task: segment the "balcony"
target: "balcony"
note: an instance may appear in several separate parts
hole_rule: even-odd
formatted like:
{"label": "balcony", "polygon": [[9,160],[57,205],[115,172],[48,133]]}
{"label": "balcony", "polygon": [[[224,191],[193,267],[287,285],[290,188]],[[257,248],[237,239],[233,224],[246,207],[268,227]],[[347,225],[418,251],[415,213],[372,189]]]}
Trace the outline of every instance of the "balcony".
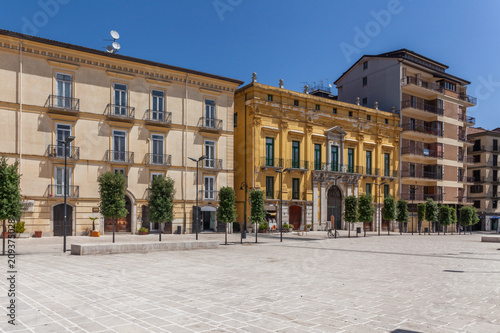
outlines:
{"label": "balcony", "polygon": [[309,162],[304,160],[297,160],[289,159],[291,160],[287,160],[286,167],[292,169],[296,170],[307,171],[309,168]]}
{"label": "balcony", "polygon": [[165,154],[155,154],[147,153],[145,157],[145,161],[146,165],[151,166],[151,165],[158,166],[170,167],[171,165],[171,155]]}
{"label": "balcony", "polygon": [[459,99],[471,105],[472,106],[477,104],[477,98],[474,97],[463,93],[460,93],[458,96]]}
{"label": "balcony", "polygon": [[471,138],[467,138],[467,136],[463,134],[459,134],[457,139],[459,140],[457,141],[460,141],[470,145],[470,144],[474,144],[475,139]]}
{"label": "balcony", "polygon": [[380,170],[379,168],[375,168],[359,167],[362,174],[366,177],[375,177],[375,178],[379,176],[380,174]]}
{"label": "balcony", "polygon": [[199,193],[199,199],[203,201],[219,201],[219,191],[209,190],[200,190]]}
{"label": "balcony", "polygon": [[202,130],[208,131],[212,131],[217,132],[222,131],[222,126],[223,122],[219,119],[203,117],[199,119],[197,127],[198,127]]}
{"label": "balcony", "polygon": [[172,113],[170,112],[160,111],[156,111],[148,109],[149,110],[146,110],[144,121],[145,119],[146,123],[157,125],[170,125],[171,123]]}
{"label": "balcony", "polygon": [[444,113],[444,109],[433,106],[422,102],[418,102],[413,100],[404,100],[406,101],[402,101],[401,108],[401,109],[410,108],[417,110],[423,111],[434,114],[435,115],[443,115]]}
{"label": "balcony", "polygon": [[[64,160],[65,156],[64,145],[48,145],[46,152],[46,156],[52,159],[60,159]],[[75,161],[79,160],[79,147],[69,146],[66,150],[66,154],[68,161]]]}
{"label": "balcony", "polygon": [[[47,191],[47,195],[49,198],[52,197],[64,197],[64,185],[48,185]],[[66,193],[67,198],[78,198],[79,196],[79,186],[69,185],[66,187],[67,195]]]}
{"label": "balcony", "polygon": [[427,81],[411,76],[407,76],[406,79],[402,78],[402,85],[407,86],[409,90],[422,94],[433,95],[437,93],[444,93],[444,88],[439,84]]}
{"label": "balcony", "polygon": [[58,113],[73,114],[77,114],[79,111],[79,99],[75,98],[66,97],[53,95],[49,95],[49,96],[46,102],[45,107],[49,108],[50,110]]}
{"label": "balcony", "polygon": [[444,179],[442,173],[433,172],[425,171],[421,171],[417,172],[417,171],[412,172],[409,170],[402,170],[401,175],[401,177],[406,178],[430,179],[433,180],[440,180]]}
{"label": "balcony", "polygon": [[466,119],[466,123],[470,126],[474,126],[476,122],[475,118],[473,117],[467,116]]}
{"label": "balcony", "polygon": [[431,194],[421,193],[417,190],[415,193],[411,193],[405,192],[401,193],[401,199],[403,199],[409,201],[425,201],[430,198],[437,202],[438,202],[442,201],[443,197],[442,195],[438,194]]}
{"label": "balcony", "polygon": [[284,165],[284,162],[282,158],[271,158],[263,157],[261,163],[261,168],[264,169],[264,170],[269,168],[274,169],[282,169]]}
{"label": "balcony", "polygon": [[382,175],[382,178],[397,178],[398,176],[398,171],[396,170],[392,170],[384,169],[384,171]]}
{"label": "balcony", "polygon": [[106,152],[105,161],[114,163],[129,164],[133,164],[134,162],[134,153],[129,151],[123,151],[107,150]]}
{"label": "balcony", "polygon": [[466,157],[462,155],[458,155],[457,157],[457,161],[460,162],[462,162],[466,164],[474,164],[474,160],[473,156],[468,156]]}
{"label": "balcony", "polygon": [[221,170],[222,168],[222,159],[217,159],[207,158],[202,161],[202,165],[200,166],[204,169],[213,170]]}
{"label": "balcony", "polygon": [[135,108],[133,107],[118,105],[112,104],[108,104],[107,106],[104,114],[110,119],[126,121],[133,121],[135,118]]}
{"label": "balcony", "polygon": [[443,151],[433,150],[428,149],[424,148],[411,147],[407,146],[408,147],[402,147],[401,152],[402,155],[408,154],[409,155],[414,155],[432,158],[437,158],[442,159],[443,157]]}
{"label": "balcony", "polygon": [[458,196],[457,198],[457,202],[462,203],[473,203],[474,199],[475,198],[471,198],[464,196]]}
{"label": "balcony", "polygon": [[403,124],[403,132],[411,131],[414,132],[424,134],[422,135],[418,135],[421,136],[426,137],[427,135],[443,137],[443,129],[441,128],[434,128],[426,126],[410,124],[409,123],[407,124]]}

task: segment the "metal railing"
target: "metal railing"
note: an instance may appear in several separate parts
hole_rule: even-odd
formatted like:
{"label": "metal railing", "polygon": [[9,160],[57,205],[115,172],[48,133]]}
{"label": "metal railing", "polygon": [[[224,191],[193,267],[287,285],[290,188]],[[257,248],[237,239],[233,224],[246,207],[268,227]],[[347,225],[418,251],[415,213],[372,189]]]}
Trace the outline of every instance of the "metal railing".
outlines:
{"label": "metal railing", "polygon": [[471,124],[474,125],[475,125],[476,121],[477,120],[473,117],[467,116],[466,118],[466,122]]}
{"label": "metal railing", "polygon": [[222,168],[222,159],[217,159],[207,158],[202,161],[202,168],[208,169],[212,169],[221,170]]}
{"label": "metal railing", "polygon": [[406,76],[406,83],[403,78],[403,85],[408,84],[412,84],[418,86],[435,91],[442,93],[444,92],[444,88],[440,85],[439,84],[427,81],[410,76]]}
{"label": "metal railing", "polygon": [[145,159],[146,165],[156,165],[167,166],[171,166],[171,155],[167,154],[156,154],[148,153],[145,155]]}
{"label": "metal railing", "polygon": [[288,161],[287,159],[286,166],[288,168],[295,169],[308,170],[309,168],[309,162],[304,160],[297,160],[289,159]]}
{"label": "metal railing", "polygon": [[162,111],[158,111],[147,109],[145,115],[145,119],[147,122],[151,122],[168,125],[166,124],[171,124],[172,119],[172,113],[170,112]]}
{"label": "metal railing", "polygon": [[[65,186],[63,185],[57,185],[52,184],[54,185],[48,185],[47,194],[48,192],[48,197],[63,197],[64,195],[64,190]],[[67,194],[66,194],[68,198],[78,198],[79,196],[79,186],[71,185],[67,185],[66,188]]]}
{"label": "metal railing", "polygon": [[470,147],[466,150],[470,153],[477,152],[491,152],[500,151],[500,145],[494,146],[488,145],[490,146],[483,145],[481,146],[476,146]]}
{"label": "metal railing", "polygon": [[263,157],[262,159],[261,166],[264,167],[283,168],[284,164],[283,162],[284,162],[282,158],[271,158]]}
{"label": "metal railing", "polygon": [[441,194],[431,194],[421,193],[418,189],[415,193],[411,193],[405,192],[401,193],[401,198],[408,201],[425,201],[430,198],[437,202],[438,202],[442,201],[443,197]]}
{"label": "metal railing", "polygon": [[463,162],[469,164],[473,164],[474,162],[474,158],[475,157],[471,156],[458,155],[457,157],[457,161],[459,162]]}
{"label": "metal railing", "polygon": [[360,173],[364,174],[362,175],[375,176],[379,176],[380,174],[380,170],[379,168],[375,168],[359,167],[361,172]]}
{"label": "metal railing", "polygon": [[79,110],[79,99],[54,95],[49,95],[49,96],[46,102],[46,107],[54,109],[60,109],[68,111],[78,112]]}
{"label": "metal railing", "polygon": [[401,108],[412,108],[428,112],[439,115],[443,115],[444,114],[444,110],[443,108],[439,108],[435,106],[413,100],[403,100],[401,104]]}
{"label": "metal railing", "polygon": [[459,99],[467,102],[473,104],[477,104],[477,98],[466,94],[464,93],[460,93],[458,96]]}
{"label": "metal railing", "polygon": [[106,105],[105,116],[122,119],[131,120],[135,119],[135,109],[134,107],[111,104]]}
{"label": "metal railing", "polygon": [[408,147],[402,147],[401,152],[401,154],[407,154],[416,155],[435,158],[443,158],[443,151],[433,150],[422,148],[415,147],[411,147],[407,146]]}
{"label": "metal railing", "polygon": [[383,172],[382,177],[389,178],[397,178],[398,176],[398,171],[396,170],[384,169]]}
{"label": "metal railing", "polygon": [[474,199],[472,198],[471,198],[464,196],[458,196],[457,199],[458,202],[461,203],[473,203]]}
{"label": "metal railing", "polygon": [[443,129],[439,129],[421,125],[406,123],[408,124],[403,124],[402,129],[403,127],[403,131],[412,131],[425,134],[442,137],[443,135]]}
{"label": "metal railing", "polygon": [[423,171],[419,171],[415,170],[415,172],[411,172],[410,170],[402,170],[401,175],[401,177],[417,178],[422,179],[428,179],[441,180],[443,179],[443,175],[442,173]]}
{"label": "metal railing", "polygon": [[200,190],[199,192],[200,198],[201,200],[206,201],[218,201],[219,199],[219,191],[211,190]]}
{"label": "metal railing", "polygon": [[[65,146],[63,145],[56,145],[50,144],[52,145],[48,145],[47,149],[46,154],[49,158],[59,158],[64,159],[65,157]],[[66,146],[66,153],[67,159],[72,160],[78,160],[79,158],[79,147],[72,146],[68,146],[67,148]]]}
{"label": "metal railing", "polygon": [[[322,163],[319,165],[317,164],[319,163],[315,163],[315,169],[313,170],[326,171],[336,172],[347,173],[363,173],[363,168],[359,166],[348,165],[344,164],[336,163]],[[319,166],[319,169],[317,167]]]}
{"label": "metal railing", "polygon": [[222,124],[223,124],[222,120],[218,119],[212,118],[201,117],[198,122],[198,126],[197,127],[208,130],[221,131],[222,131]]}
{"label": "metal railing", "polygon": [[134,153],[129,151],[125,151],[107,150],[106,153],[106,161],[110,162],[125,163],[130,164],[134,163]]}

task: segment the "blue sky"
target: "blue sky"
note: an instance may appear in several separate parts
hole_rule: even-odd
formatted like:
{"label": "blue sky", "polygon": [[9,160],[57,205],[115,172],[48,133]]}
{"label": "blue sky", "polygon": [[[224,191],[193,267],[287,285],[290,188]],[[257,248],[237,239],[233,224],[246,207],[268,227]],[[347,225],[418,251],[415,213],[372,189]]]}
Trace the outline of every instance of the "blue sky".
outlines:
{"label": "blue sky", "polygon": [[[333,82],[363,54],[376,54],[403,48],[409,49],[449,66],[448,72],[472,82],[467,93],[478,98],[478,105],[468,110],[468,114],[476,118],[476,126],[492,129],[500,126],[497,109],[500,102],[500,67],[498,63],[500,44],[497,37],[500,29],[500,1],[492,0],[473,1],[439,0],[361,0],[357,1],[323,0],[151,0],[136,1],[56,0],[22,1],[0,0],[0,10],[3,14],[0,28],[103,50],[110,30],[115,29],[120,33],[121,54],[142,58],[230,77],[249,82],[252,72],[257,72],[259,82],[276,86],[280,78],[284,79],[286,88],[301,91],[305,82]],[[358,38],[361,30],[368,38]]]}

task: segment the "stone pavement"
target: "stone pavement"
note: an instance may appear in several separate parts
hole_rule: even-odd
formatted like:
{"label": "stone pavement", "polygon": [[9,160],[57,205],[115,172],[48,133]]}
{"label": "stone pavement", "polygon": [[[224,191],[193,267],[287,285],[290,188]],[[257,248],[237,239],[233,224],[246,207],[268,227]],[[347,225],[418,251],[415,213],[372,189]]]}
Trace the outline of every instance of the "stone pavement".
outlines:
{"label": "stone pavement", "polygon": [[[286,234],[282,244],[277,235],[259,235],[259,244],[252,243],[254,235],[250,234],[243,246],[239,244],[239,234],[229,235],[229,240],[234,244],[209,250],[92,256],[74,256],[62,253],[62,238],[17,239],[17,293],[16,297],[18,326],[8,325],[6,315],[0,321],[0,328],[5,331],[28,332],[500,332],[500,244],[480,242],[481,234],[467,235],[384,235],[379,237],[372,233],[369,237],[326,239],[324,232],[312,232],[304,236]],[[157,241],[157,235],[141,236],[119,235],[116,242]],[[8,303],[6,279],[1,278],[0,305],[4,310]],[[194,235],[166,235],[165,241],[194,239]],[[200,239],[224,239],[224,234],[200,234]],[[81,237],[69,237],[68,245],[74,242],[96,241]],[[6,278],[7,262],[5,257],[1,262]],[[98,239],[102,242],[110,241],[109,235]]]}

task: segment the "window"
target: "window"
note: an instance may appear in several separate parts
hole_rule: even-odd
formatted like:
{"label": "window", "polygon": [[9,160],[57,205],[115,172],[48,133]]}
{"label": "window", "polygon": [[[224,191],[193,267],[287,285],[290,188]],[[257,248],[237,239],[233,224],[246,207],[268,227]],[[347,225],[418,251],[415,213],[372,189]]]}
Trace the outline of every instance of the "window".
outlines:
{"label": "window", "polygon": [[367,84],[367,77],[363,77],[362,80],[362,86],[366,86]]}
{"label": "window", "polygon": [[274,197],[274,177],[268,176],[266,176],[266,198],[269,199],[273,199]]}
{"label": "window", "polygon": [[151,94],[152,96],[152,104],[151,119],[153,120],[164,121],[165,119],[165,109],[164,107],[165,103],[165,99],[164,97],[165,95],[163,91],[156,90],[152,90]]}
{"label": "window", "polygon": [[493,197],[497,197],[498,191],[498,186],[496,185],[492,185],[492,195]]}
{"label": "window", "polygon": [[216,161],[215,160],[215,141],[211,141],[207,140],[205,142],[205,155],[206,157],[204,161],[205,161],[205,167],[208,168],[215,168]]}
{"label": "window", "polygon": [[493,139],[493,151],[498,151],[498,141],[497,139]]}
{"label": "window", "polygon": [[215,128],[215,109],[216,105],[215,100],[209,99],[205,99],[205,126],[209,128]]}
{"label": "window", "polygon": [[416,175],[416,170],[415,165],[414,163],[410,163],[409,168],[410,166],[410,177],[415,177]]}
{"label": "window", "polygon": [[268,94],[268,101],[273,101],[273,95]]}
{"label": "window", "polygon": [[494,154],[493,155],[493,166],[498,166],[498,155]]}
{"label": "window", "polygon": [[479,155],[474,155],[473,160],[474,163],[480,163],[481,161],[481,155],[477,154]]}
{"label": "window", "polygon": [[237,127],[238,115],[236,111],[233,116],[233,119],[234,127]]}
{"label": "window", "polygon": [[389,123],[388,119],[385,119],[385,124],[388,125]]}
{"label": "window", "polygon": [[481,177],[480,174],[481,170],[473,170],[473,177],[475,182],[477,182],[481,181]]}
{"label": "window", "polygon": [[492,180],[493,182],[497,182],[498,180],[498,170],[493,170],[492,175]]}
{"label": "window", "polygon": [[337,146],[332,145],[331,148],[331,171],[339,171],[339,147]]}
{"label": "window", "polygon": [[71,100],[72,96],[72,76],[68,74],[56,73],[56,95],[54,103],[54,106],[72,109],[72,104]]}
{"label": "window", "polygon": [[294,100],[294,106],[299,106],[299,101],[298,100]]}
{"label": "window", "polygon": [[164,150],[164,135],[152,134],[151,141],[152,141],[151,150],[151,163],[153,164],[157,164],[161,165],[164,164],[164,157],[165,159]]}
{"label": "window", "polygon": [[363,63],[363,70],[366,70],[368,67],[368,62],[366,61],[364,62]]}
{"label": "window", "polygon": [[473,151],[480,151],[481,149],[481,141],[480,139],[476,139],[474,142],[473,149]]}
{"label": "window", "polygon": [[371,115],[367,115],[367,121],[371,121]]}
{"label": "window", "polygon": [[211,176],[205,176],[204,179],[204,193],[203,198],[206,199],[211,199],[211,200],[215,199],[215,177]]}
{"label": "window", "polygon": [[493,209],[497,209],[498,205],[498,201],[497,200],[493,200],[492,203],[492,207]]}
{"label": "window", "polygon": [[[56,144],[57,148],[55,154],[59,157],[64,157],[64,146],[65,146],[64,142],[68,136],[71,136],[72,128],[72,126],[68,124],[56,124]],[[67,157],[71,157],[71,148],[72,142],[68,144],[66,153]]]}
{"label": "window", "polygon": [[415,186],[410,186],[409,190],[410,192],[409,191],[410,196],[410,200],[415,200],[416,198],[415,193],[416,195],[416,190]]}
{"label": "window", "polygon": [[349,111],[348,115],[350,116],[348,117],[353,117],[353,112],[351,111]]}
{"label": "window", "polygon": [[67,168],[66,183],[64,180],[64,167],[62,166],[56,166],[54,169],[54,183],[55,187],[53,193],[54,196],[64,196],[65,184],[66,186],[66,193],[67,195],[71,195],[69,188],[71,181],[72,168],[70,167]]}
{"label": "window", "polygon": [[353,173],[354,171],[354,148],[348,148],[348,167],[347,172]]}
{"label": "window", "polygon": [[366,174],[371,175],[372,173],[372,151],[366,151]]}
{"label": "window", "polygon": [[127,108],[128,104],[127,99],[127,85],[116,83],[114,85],[114,114],[117,115],[123,116],[127,116]]}
{"label": "window", "polygon": [[292,199],[297,200],[299,199],[299,178],[293,178],[292,181]]}
{"label": "window", "polygon": [[337,114],[337,109],[335,108],[333,108],[333,114]]}
{"label": "window", "polygon": [[416,120],[414,118],[410,118],[409,121],[409,129],[411,130],[415,130],[416,126]]}
{"label": "window", "polygon": [[390,188],[388,184],[384,184],[384,198],[389,196],[390,194]]}
{"label": "window", "polygon": [[321,144],[315,144],[314,147],[314,170],[321,170]]}
{"label": "window", "polygon": [[384,153],[384,176],[389,177],[390,177],[390,153]]}
{"label": "window", "polygon": [[370,194],[371,196],[372,190],[372,185],[371,183],[367,183],[366,186],[366,194]]}
{"label": "window", "polygon": [[315,110],[318,111],[320,110],[320,105],[318,104],[315,105]]}
{"label": "window", "polygon": [[470,192],[473,193],[482,193],[483,191],[483,186],[481,185],[472,185],[470,188]]}
{"label": "window", "polygon": [[292,141],[292,168],[300,168],[300,143],[297,141]]}
{"label": "window", "polygon": [[150,182],[152,185],[153,180],[158,177],[160,178],[164,178],[165,176],[165,174],[164,173],[156,172],[151,172],[150,177]]}
{"label": "window", "polygon": [[444,84],[445,89],[449,90],[456,91],[456,84],[448,82],[445,81]]}
{"label": "window", "polygon": [[366,97],[362,99],[362,105],[365,106],[369,103],[367,103],[367,98]]}
{"label": "window", "polygon": [[480,209],[480,200],[475,200],[473,203],[473,205],[476,209]]}
{"label": "window", "polygon": [[126,140],[127,134],[125,131],[113,130],[113,161],[123,162],[127,162],[126,144]]}
{"label": "window", "polygon": [[268,166],[274,166],[274,138],[266,137],[266,158],[265,165]]}

